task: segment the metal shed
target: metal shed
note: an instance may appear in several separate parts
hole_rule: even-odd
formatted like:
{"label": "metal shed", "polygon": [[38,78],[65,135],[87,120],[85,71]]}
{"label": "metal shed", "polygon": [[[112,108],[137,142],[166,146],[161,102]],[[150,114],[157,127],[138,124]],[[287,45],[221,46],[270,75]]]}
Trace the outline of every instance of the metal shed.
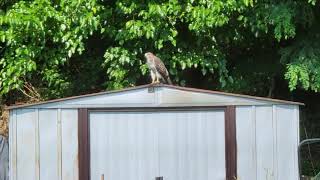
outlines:
{"label": "metal shed", "polygon": [[140,86],[119,91],[104,92],[55,100],[33,104],[10,107],[10,180],[162,180],[299,180],[297,150],[299,142],[299,107],[301,103],[205,90],[158,84]]}

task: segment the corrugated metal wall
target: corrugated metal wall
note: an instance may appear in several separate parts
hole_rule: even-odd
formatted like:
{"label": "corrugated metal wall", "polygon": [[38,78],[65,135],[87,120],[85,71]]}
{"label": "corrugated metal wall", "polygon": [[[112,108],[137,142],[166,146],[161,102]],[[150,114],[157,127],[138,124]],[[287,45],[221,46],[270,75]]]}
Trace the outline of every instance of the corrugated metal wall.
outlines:
{"label": "corrugated metal wall", "polygon": [[[10,180],[46,180],[50,179],[59,180],[78,180],[78,142],[77,127],[78,113],[76,109],[18,109],[10,111]],[[238,175],[240,180],[298,180],[297,148],[299,140],[299,135],[298,131],[299,127],[299,107],[295,105],[275,105],[271,106],[240,106],[236,108],[238,159]],[[174,151],[176,143],[183,143],[185,138],[192,135],[192,138],[200,138],[200,134],[194,133],[181,135],[177,134],[175,138],[170,138],[173,134],[181,131],[176,131],[167,127],[171,123],[177,128],[182,128],[188,124],[183,123],[186,117],[178,115],[171,118],[166,114],[156,116],[166,119],[159,124],[162,128],[163,134],[163,142],[168,143]],[[168,158],[164,164],[169,164],[164,168],[162,172],[173,173],[170,165],[181,162]],[[208,132],[210,136],[218,137],[222,131],[223,127],[217,131]],[[204,128],[203,124],[199,123],[191,122],[190,127]],[[223,170],[214,171],[217,165],[214,165],[214,168],[207,173],[218,173],[224,174]],[[188,168],[196,168],[201,167],[196,160],[193,166]],[[196,115],[190,121],[198,119]],[[134,122],[131,126],[138,128]],[[181,149],[176,149],[176,151],[183,152]],[[166,151],[160,149],[163,154]],[[213,127],[218,125],[211,124]],[[199,171],[203,171],[202,167]]]}
{"label": "corrugated metal wall", "polygon": [[105,112],[96,112],[90,113],[91,175],[91,180],[99,180],[103,174],[105,179],[122,180],[128,179],[137,180],[152,180],[161,175],[166,180],[224,180],[226,175],[225,166],[225,149],[224,110],[215,110],[213,111],[181,111],[159,112],[123,112],[119,113]]}
{"label": "corrugated metal wall", "polygon": [[238,175],[241,180],[298,180],[298,159],[297,150],[299,142],[299,106],[276,105],[271,106],[242,106],[236,108],[237,139],[238,155]]}
{"label": "corrugated metal wall", "polygon": [[6,138],[4,136],[0,135],[0,180],[8,180],[9,166],[9,151],[8,142]]}
{"label": "corrugated metal wall", "polygon": [[18,109],[10,111],[10,163],[10,180],[50,180],[78,180],[78,139],[77,128],[78,114],[77,110],[62,109]]}

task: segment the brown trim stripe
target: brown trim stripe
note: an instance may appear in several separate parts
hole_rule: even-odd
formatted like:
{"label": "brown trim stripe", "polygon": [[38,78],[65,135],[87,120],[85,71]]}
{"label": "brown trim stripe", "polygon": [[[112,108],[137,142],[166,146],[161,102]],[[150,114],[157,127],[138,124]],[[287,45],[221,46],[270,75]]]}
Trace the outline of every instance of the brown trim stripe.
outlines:
{"label": "brown trim stripe", "polygon": [[89,180],[90,178],[90,151],[89,132],[89,128],[88,113],[88,109],[83,108],[79,108],[81,109],[78,109],[78,137],[79,165],[79,180]]}
{"label": "brown trim stripe", "polygon": [[226,110],[225,111],[225,148],[226,168],[226,180],[236,180],[237,178],[237,151],[236,132],[236,119],[235,106],[227,106]]}

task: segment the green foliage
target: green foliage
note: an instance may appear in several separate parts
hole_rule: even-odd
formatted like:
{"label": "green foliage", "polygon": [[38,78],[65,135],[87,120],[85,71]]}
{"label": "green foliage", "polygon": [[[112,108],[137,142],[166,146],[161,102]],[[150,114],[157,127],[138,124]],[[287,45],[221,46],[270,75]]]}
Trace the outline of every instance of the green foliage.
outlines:
{"label": "green foliage", "polygon": [[[6,95],[12,92],[20,91],[26,95],[39,93],[42,98],[60,97],[76,92],[106,89],[117,89],[142,83],[146,83],[147,70],[143,54],[149,51],[153,52],[162,59],[168,68],[171,78],[176,84],[185,85],[193,82],[188,74],[192,73],[207,80],[203,86],[214,88],[222,88],[228,91],[236,91],[265,94],[267,88],[276,76],[286,78],[291,91],[298,87],[318,91],[320,87],[319,66],[319,50],[317,31],[319,13],[316,8],[317,1],[313,0],[295,1],[283,1],[265,0],[261,1],[245,0],[240,1],[232,0],[221,1],[203,0],[198,1],[190,0],[180,1],[176,0],[146,1],[142,2],[135,0],[131,1],[123,0],[103,1],[91,0],[70,1],[60,0],[56,1],[42,0],[21,1],[17,0],[6,0],[1,2],[0,21],[0,95]],[[253,56],[259,54],[249,66],[255,66],[255,62],[262,63],[265,68],[256,68],[251,74],[248,66],[240,67],[252,60]],[[271,55],[272,61],[262,58],[266,49]],[[79,88],[78,75],[85,83]],[[260,87],[251,88],[253,82]],[[310,38],[304,39],[305,31]],[[276,67],[267,65],[276,63]]]}
{"label": "green foliage", "polygon": [[266,35],[269,31],[273,31],[275,39],[279,41],[283,39],[293,38],[296,33],[296,25],[294,19],[297,14],[297,9],[300,3],[298,4],[293,1],[284,1],[274,2],[272,1],[268,2],[260,3],[253,7],[254,11],[248,11],[243,15],[238,16],[238,20],[242,22],[244,27],[250,28],[257,38],[259,34],[266,33]]}
{"label": "green foliage", "polygon": [[297,41],[291,46],[284,48],[280,51],[282,55],[281,60],[284,64],[287,64],[287,72],[285,73],[285,77],[289,82],[289,86],[290,90],[294,90],[297,87],[301,87],[306,90],[310,89],[313,91],[318,92],[320,89],[320,50],[319,35],[313,36],[313,34],[309,37],[305,37],[302,39]]}
{"label": "green foliage", "polygon": [[60,67],[64,65],[70,57],[76,54],[81,54],[84,49],[84,40],[98,28],[100,21],[97,11],[101,11],[101,7],[97,5],[95,1],[60,1],[56,3],[50,3],[52,1],[40,0],[34,1],[20,1],[13,5],[11,9],[4,14],[0,16],[0,39],[5,45],[0,62],[0,88],[0,93],[5,94],[15,89],[24,90],[24,84],[28,81],[32,82],[36,76],[39,81],[35,82],[38,87],[49,86],[48,93],[54,93],[59,97],[68,86],[68,81],[61,71]]}
{"label": "green foliage", "polygon": [[110,80],[107,85],[108,90],[109,89],[118,89],[134,85],[136,81],[139,76],[139,72],[136,71],[140,70],[134,67],[138,67],[141,65],[141,61],[135,57],[136,53],[132,53],[125,49],[120,47],[112,47],[114,48],[109,48],[104,55],[105,61],[102,66],[107,69],[106,70],[108,76]]}
{"label": "green foliage", "polygon": [[169,0],[167,1],[139,3],[135,1],[117,1],[109,6],[108,9],[112,9],[112,21],[108,24],[105,32],[106,36],[114,41],[115,46],[108,47],[106,51],[104,67],[107,67],[107,74],[109,79],[107,88],[119,88],[132,85],[140,78],[140,74],[145,74],[144,59],[143,54],[148,51],[153,51],[163,60],[168,67],[170,73],[176,83],[183,84],[188,80],[183,77],[183,72],[189,69],[200,69],[204,77],[207,73],[220,77],[219,81],[223,87],[231,78],[228,76],[225,56],[214,37],[216,36],[213,30],[227,24],[232,13],[240,11],[246,7],[245,2],[239,2],[232,0],[226,2],[214,1],[192,1],[180,2],[176,0]]}

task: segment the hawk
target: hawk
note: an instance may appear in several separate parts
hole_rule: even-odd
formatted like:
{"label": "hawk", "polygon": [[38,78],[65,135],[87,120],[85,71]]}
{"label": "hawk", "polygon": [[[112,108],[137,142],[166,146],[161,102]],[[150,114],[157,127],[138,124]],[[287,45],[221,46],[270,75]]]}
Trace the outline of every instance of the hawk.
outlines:
{"label": "hawk", "polygon": [[144,54],[144,55],[147,60],[147,64],[150,71],[151,76],[152,80],[152,83],[160,83],[160,80],[171,85],[172,85],[172,82],[169,76],[169,74],[164,64],[161,60],[160,58],[156,57],[153,53],[149,52],[148,52]]}

